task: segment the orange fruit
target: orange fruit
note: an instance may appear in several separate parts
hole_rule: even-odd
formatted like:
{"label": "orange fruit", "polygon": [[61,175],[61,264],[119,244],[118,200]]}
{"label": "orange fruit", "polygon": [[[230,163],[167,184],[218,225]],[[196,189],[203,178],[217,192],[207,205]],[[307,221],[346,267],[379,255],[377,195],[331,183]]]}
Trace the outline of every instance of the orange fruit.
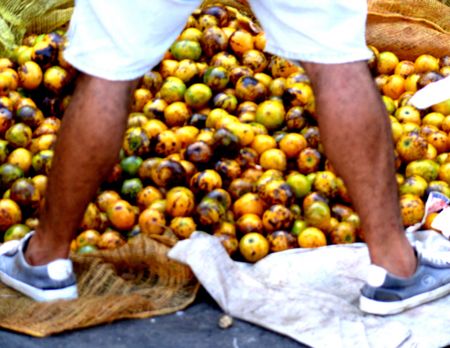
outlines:
{"label": "orange fruit", "polygon": [[264,53],[263,52],[258,50],[253,49],[247,51],[243,53],[242,58],[242,65],[247,66],[251,69],[256,73],[260,73],[264,71],[268,65],[268,62],[266,57]]}
{"label": "orange fruit", "polygon": [[20,222],[22,218],[22,213],[20,208],[18,204],[12,200],[7,198],[2,198],[4,199],[0,199],[0,231],[5,231],[11,226]]}
{"label": "orange fruit", "polygon": [[121,199],[120,195],[115,191],[111,190],[107,190],[103,191],[98,195],[96,199],[96,203],[99,208],[102,212],[106,212],[112,205],[114,203]]}
{"label": "orange fruit", "polygon": [[421,123],[421,116],[420,111],[415,108],[415,107],[408,105],[404,106],[402,106],[397,109],[395,113],[395,116],[399,122],[405,123],[408,122],[415,123],[420,125]]}
{"label": "orange fruit", "polygon": [[196,229],[196,225],[192,217],[176,217],[171,220],[169,227],[180,239],[185,239],[190,237],[190,236]]}
{"label": "orange fruit", "polygon": [[236,226],[233,222],[225,221],[221,221],[220,223],[213,227],[213,233],[216,234],[224,234],[236,237]]}
{"label": "orange fruit", "polygon": [[260,155],[264,152],[270,149],[274,149],[278,146],[277,145],[276,141],[272,136],[264,134],[257,134],[254,138],[250,146],[253,150],[254,150]]}
{"label": "orange fruit", "polygon": [[393,136],[394,143],[397,143],[398,139],[399,140],[403,133],[403,129],[402,125],[398,122],[391,122],[392,138]]}
{"label": "orange fruit", "polygon": [[438,154],[438,153],[436,149],[433,145],[429,143],[427,147],[427,152],[425,156],[425,159],[430,159],[435,160]]}
{"label": "orange fruit", "polygon": [[46,191],[48,178],[46,177],[48,176],[40,174],[35,176],[31,179],[33,183],[33,184],[39,192],[41,197],[44,197]]}
{"label": "orange fruit", "polygon": [[329,207],[327,203],[319,201],[312,203],[306,207],[304,211],[305,221],[311,226],[316,227],[322,230],[327,230],[330,225],[331,212]]}
{"label": "orange fruit", "polygon": [[107,216],[111,223],[114,227],[120,230],[128,230],[132,228],[135,222],[136,214],[134,209],[129,202],[122,199],[119,199],[110,205],[107,211]]}
{"label": "orange fruit", "polygon": [[341,221],[343,222],[338,222],[338,224],[331,229],[330,236],[331,242],[334,244],[343,244],[354,243],[356,240],[356,230],[353,224],[349,223],[351,222]]}
{"label": "orange fruit", "polygon": [[439,112],[445,115],[445,116],[450,115],[450,99],[448,99],[444,101],[439,103],[432,106],[432,110],[436,112]]}
{"label": "orange fruit", "polygon": [[263,224],[260,216],[250,213],[246,213],[241,216],[236,222],[236,226],[239,232],[243,235],[248,233],[255,232],[262,233],[263,231]]}
{"label": "orange fruit", "polygon": [[26,62],[18,68],[18,72],[20,84],[23,88],[31,90],[38,88],[41,83],[43,79],[43,73],[39,65],[32,61]]}
{"label": "orange fruit", "polygon": [[393,74],[387,78],[386,82],[382,87],[382,91],[385,95],[390,97],[395,100],[399,98],[406,89],[405,88],[405,79],[400,75]]}
{"label": "orange fruit", "polygon": [[297,164],[299,172],[303,174],[309,174],[314,172],[318,170],[320,163],[322,157],[320,153],[317,149],[310,147],[305,147],[300,153],[297,159]]}
{"label": "orange fruit", "polygon": [[91,229],[87,229],[89,230],[85,230],[77,236],[76,241],[78,248],[79,248],[86,245],[91,245],[96,246],[98,243],[100,239],[100,234],[97,230]]}
{"label": "orange fruit", "polygon": [[31,167],[32,161],[32,155],[30,151],[24,148],[17,148],[12,151],[9,155],[7,159],[7,163],[10,163],[15,165],[22,169],[25,173],[27,173]]}
{"label": "orange fruit", "polygon": [[160,190],[156,187],[152,186],[147,186],[138,192],[138,193],[136,197],[136,202],[140,209],[143,210],[147,208],[155,201],[159,199],[163,199],[163,195]]}
{"label": "orange fruit", "polygon": [[450,162],[446,162],[446,163],[441,164],[438,171],[438,179],[446,182],[450,185]]}
{"label": "orange fruit", "polygon": [[[427,114],[426,114],[422,120],[422,124],[431,125],[432,125],[440,129],[442,128],[444,122],[446,117],[441,113],[437,112],[431,112]],[[444,129],[442,129],[447,132],[449,131]]]}
{"label": "orange fruit", "polygon": [[416,58],[414,62],[415,72],[418,73],[422,73],[432,71],[439,71],[439,59],[431,55],[427,54],[423,54]]}
{"label": "orange fruit", "polygon": [[119,232],[111,229],[106,230],[102,235],[101,233],[99,240],[97,244],[98,248],[103,249],[112,250],[124,245],[126,242],[122,236]]}
{"label": "orange fruit", "polygon": [[378,74],[392,74],[395,70],[396,66],[398,65],[399,61],[398,57],[393,53],[389,51],[384,51],[379,53],[377,63],[377,68]]}
{"label": "orange fruit", "polygon": [[242,237],[239,243],[239,250],[241,254],[247,261],[251,262],[255,262],[261,259],[267,255],[269,251],[269,244],[266,238],[262,234],[258,233],[248,233]]}
{"label": "orange fruit", "polygon": [[144,106],[152,99],[152,94],[148,89],[144,88],[139,88],[134,91],[132,99],[132,103],[131,110],[135,112],[140,112],[142,111]]}
{"label": "orange fruit", "polygon": [[288,133],[283,137],[279,143],[279,148],[283,151],[287,158],[294,158],[298,156],[303,149],[307,147],[307,142],[304,136],[298,133]]}
{"label": "orange fruit", "polygon": [[188,106],[197,109],[201,108],[207,105],[212,96],[212,92],[210,87],[205,84],[201,83],[195,83],[188,87],[184,95],[184,98]]}
{"label": "orange fruit", "polygon": [[300,71],[300,67],[289,60],[278,56],[272,56],[271,60],[269,64],[269,68],[271,72],[271,76],[274,78],[278,78],[281,77],[286,78],[293,73]]}
{"label": "orange fruit", "polygon": [[401,136],[396,145],[396,149],[401,157],[404,161],[409,162],[420,159],[424,158],[427,152],[428,143],[425,138],[419,135],[412,133],[408,133]]}
{"label": "orange fruit", "polygon": [[166,220],[163,213],[156,209],[151,208],[147,208],[139,215],[138,222],[140,228],[142,233],[146,235],[157,234],[162,234],[165,230]]}
{"label": "orange fruit", "polygon": [[419,196],[411,194],[407,194],[400,196],[400,205],[402,220],[404,226],[410,226],[415,224],[421,221],[425,212],[425,205]]}
{"label": "orange fruit", "polygon": [[247,31],[242,29],[239,29],[235,31],[231,35],[229,39],[229,45],[233,52],[239,55],[241,55],[248,51],[253,49],[254,47],[254,38],[252,34]]}
{"label": "orange fruit", "polygon": [[264,51],[264,50],[266,43],[266,39],[265,32],[263,31],[259,32],[254,38],[254,45],[257,50]]}
{"label": "orange fruit", "polygon": [[264,229],[267,233],[270,233],[279,230],[290,230],[292,224],[294,220],[294,217],[291,211],[285,206],[281,204],[276,204],[271,206],[268,210],[265,211],[262,217],[262,221]]}
{"label": "orange fruit", "polygon": [[236,219],[243,215],[251,213],[262,217],[264,210],[265,206],[263,200],[257,194],[248,192],[244,194],[234,202],[232,210]]}
{"label": "orange fruit", "polygon": [[229,234],[217,232],[214,232],[213,235],[220,240],[221,243],[229,255],[232,255],[236,253],[239,248],[239,243],[238,239],[234,236]]}
{"label": "orange fruit", "polygon": [[415,71],[414,62],[407,60],[403,60],[399,62],[395,68],[394,73],[395,74],[400,75],[404,77],[408,76],[414,73]]}
{"label": "orange fruit", "polygon": [[282,150],[278,149],[268,149],[261,154],[260,159],[260,164],[265,170],[270,169],[274,169],[282,171],[286,170],[287,162],[286,156]]}
{"label": "orange fruit", "polygon": [[192,214],[194,210],[195,202],[194,194],[188,188],[179,186],[180,187],[175,187],[169,190],[166,197],[166,211],[170,216],[175,217],[188,216]]}
{"label": "orange fruit", "polygon": [[272,233],[268,235],[267,239],[269,243],[269,248],[271,252],[278,252],[294,248],[298,245],[296,237],[289,232],[281,230]]}
{"label": "orange fruit", "polygon": [[191,115],[191,111],[186,103],[179,101],[170,104],[165,108],[164,113],[164,117],[166,125],[170,127],[180,127],[184,125],[189,119]]}
{"label": "orange fruit", "polygon": [[436,230],[431,226],[434,220],[439,213],[435,212],[433,212],[428,214],[422,227],[422,229],[427,230],[431,230],[429,229]]}
{"label": "orange fruit", "polygon": [[441,153],[447,152],[448,148],[448,139],[447,135],[448,134],[443,131],[435,131],[437,132],[433,132],[426,137],[427,142],[430,144],[435,148],[438,154]]}
{"label": "orange fruit", "polygon": [[317,247],[326,246],[327,242],[325,234],[319,229],[315,227],[306,227],[298,236],[297,241],[298,239],[298,245],[302,248],[313,248]]}
{"label": "orange fruit", "polygon": [[422,75],[414,73],[406,77],[404,85],[406,91],[415,92],[418,90],[418,82],[421,76]]}

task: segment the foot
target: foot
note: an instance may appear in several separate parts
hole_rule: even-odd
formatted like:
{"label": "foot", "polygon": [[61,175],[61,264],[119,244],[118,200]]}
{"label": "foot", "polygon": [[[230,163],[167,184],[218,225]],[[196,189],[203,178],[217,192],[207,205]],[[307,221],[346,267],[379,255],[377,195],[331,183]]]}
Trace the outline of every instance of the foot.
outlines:
{"label": "foot", "polygon": [[68,259],[58,259],[45,265],[35,266],[31,266],[25,259],[24,252],[33,233],[33,231],[25,236],[22,240],[17,240],[6,242],[0,246],[0,281],[14,289],[35,300],[41,302],[52,301],[64,299],[74,299],[78,297],[76,281],[72,266],[72,262]]}
{"label": "foot", "polygon": [[385,315],[396,314],[406,310],[436,299],[444,296],[450,293],[450,259],[449,255],[445,255],[438,257],[417,253],[418,266],[414,274],[410,277],[406,278],[398,277],[389,273],[384,269],[378,266],[371,265],[369,271],[367,284],[361,289],[360,308],[363,312],[379,315]]}

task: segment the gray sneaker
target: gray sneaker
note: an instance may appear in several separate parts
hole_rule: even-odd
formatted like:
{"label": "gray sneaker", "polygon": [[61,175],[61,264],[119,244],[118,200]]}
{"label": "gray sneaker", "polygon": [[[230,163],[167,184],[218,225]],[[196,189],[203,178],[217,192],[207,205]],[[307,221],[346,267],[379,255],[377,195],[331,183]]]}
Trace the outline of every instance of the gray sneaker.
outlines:
{"label": "gray sneaker", "polygon": [[360,304],[360,309],[364,312],[379,315],[387,315],[399,313],[408,309],[444,296],[450,293],[450,255],[447,253],[437,253],[433,255],[422,253],[417,253],[418,261],[418,266],[416,272],[409,278],[403,278],[394,276],[379,266],[371,265],[368,274],[367,284],[361,289]]}
{"label": "gray sneaker", "polygon": [[22,240],[15,240],[4,243],[0,247],[0,281],[33,299],[40,302],[51,301],[63,299],[74,299],[78,296],[75,276],[72,267],[72,262],[68,259],[60,259],[53,261],[46,265],[38,266],[32,266],[28,264],[24,257],[23,251],[25,250],[29,240],[33,234],[33,231],[25,236]]}

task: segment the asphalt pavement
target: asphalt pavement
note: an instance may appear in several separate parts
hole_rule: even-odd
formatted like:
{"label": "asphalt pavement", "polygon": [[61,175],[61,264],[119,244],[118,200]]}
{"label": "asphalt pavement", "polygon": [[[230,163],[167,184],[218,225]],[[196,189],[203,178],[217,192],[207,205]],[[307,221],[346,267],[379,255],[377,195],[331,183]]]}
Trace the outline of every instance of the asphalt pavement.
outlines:
{"label": "asphalt pavement", "polygon": [[234,319],[232,326],[227,329],[222,329],[218,326],[218,322],[223,313],[214,301],[202,288],[195,302],[184,310],[169,315],[159,316],[154,318],[133,320],[123,320],[90,328],[60,334],[44,338],[36,338],[0,329],[0,348],[70,348],[91,347],[100,348],[104,347],[113,348],[144,348],[175,348],[179,347],[188,348],[220,348],[224,347],[237,348],[306,348],[306,345],[302,345],[291,339],[240,320]]}

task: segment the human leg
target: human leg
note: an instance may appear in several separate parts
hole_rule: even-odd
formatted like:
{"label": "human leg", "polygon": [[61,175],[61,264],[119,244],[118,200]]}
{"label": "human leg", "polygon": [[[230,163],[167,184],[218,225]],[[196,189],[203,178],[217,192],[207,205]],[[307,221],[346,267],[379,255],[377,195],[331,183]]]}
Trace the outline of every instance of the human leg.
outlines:
{"label": "human leg", "polygon": [[372,262],[399,276],[409,276],[414,272],[416,263],[413,251],[406,237],[401,223],[395,174],[392,138],[388,116],[368,70],[366,61],[343,64],[325,64],[303,63],[312,81],[316,95],[316,101],[319,127],[326,154],[346,184],[355,207],[361,219]]}
{"label": "human leg", "polygon": [[130,96],[134,83],[129,81],[109,81],[85,75],[80,78],[70,106],[64,116],[49,177],[49,183],[46,195],[45,204],[40,214],[40,224],[29,244],[25,254],[28,261],[34,265],[44,264],[57,258],[67,258],[70,244],[74,237],[85,208],[94,195],[105,176],[117,160],[126,123]]}
{"label": "human leg", "polygon": [[448,259],[426,255],[411,246],[405,235],[400,217],[394,168],[393,145],[387,114],[372,80],[366,62],[369,57],[364,37],[367,3],[363,0],[358,2],[336,1],[324,1],[317,3],[283,0],[268,2],[257,0],[250,0],[255,13],[263,26],[268,42],[266,47],[267,51],[302,63],[311,79],[315,90],[319,127],[326,154],[348,187],[354,205],[361,218],[372,264],[369,269],[367,282],[362,289],[360,308],[364,311],[376,314],[393,314],[446,295],[450,292],[450,263]]}
{"label": "human leg", "polygon": [[159,62],[167,49],[181,31],[190,13],[201,3],[197,0],[154,0],[151,5],[145,2],[135,3],[132,7],[127,3],[111,5],[100,2],[77,0],[69,31],[69,47],[64,56],[75,68],[85,73],[80,79],[72,101],[64,117],[56,148],[48,184],[46,202],[41,214],[39,228],[20,242],[6,243],[0,249],[0,280],[38,301],[76,298],[76,285],[71,262],[67,259],[70,245],[87,204],[98,188],[105,174],[117,159],[126,122],[129,99],[135,80]]}

